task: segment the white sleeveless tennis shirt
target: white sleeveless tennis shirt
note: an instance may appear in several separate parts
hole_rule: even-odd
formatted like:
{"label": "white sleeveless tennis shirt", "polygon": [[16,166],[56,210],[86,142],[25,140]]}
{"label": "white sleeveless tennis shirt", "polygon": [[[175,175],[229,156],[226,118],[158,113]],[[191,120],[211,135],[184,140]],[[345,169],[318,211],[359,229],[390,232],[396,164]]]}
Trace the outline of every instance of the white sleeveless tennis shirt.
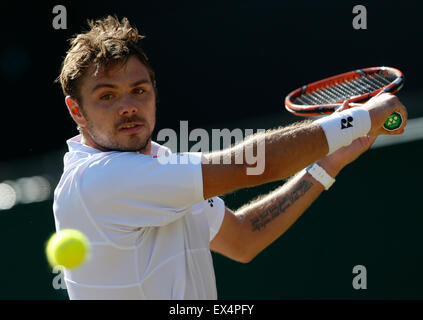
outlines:
{"label": "white sleeveless tennis shirt", "polygon": [[[64,172],[55,190],[53,207],[56,230],[71,228],[79,230],[87,236],[91,243],[90,257],[78,268],[64,271],[65,281],[70,299],[217,299],[215,276],[209,243],[217,233],[223,220],[225,209],[223,200],[217,197],[205,201],[203,197],[202,174],[200,161],[177,164],[162,164],[156,156],[159,149],[164,147],[152,142],[152,155],[145,155],[133,152],[104,152],[81,144],[81,135],[67,141],[69,150],[64,157]],[[200,160],[200,153],[172,154],[177,158],[189,156]]]}

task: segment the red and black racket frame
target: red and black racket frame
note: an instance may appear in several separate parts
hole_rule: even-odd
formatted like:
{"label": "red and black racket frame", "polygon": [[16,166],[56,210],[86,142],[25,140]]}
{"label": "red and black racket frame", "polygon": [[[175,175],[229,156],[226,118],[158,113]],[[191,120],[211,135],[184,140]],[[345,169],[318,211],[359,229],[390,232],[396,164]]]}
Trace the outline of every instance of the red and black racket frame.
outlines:
{"label": "red and black racket frame", "polygon": [[397,77],[395,80],[383,87],[370,93],[365,94],[352,97],[348,102],[359,103],[363,103],[382,91],[393,94],[402,88],[404,81],[403,73],[398,69],[390,67],[371,67],[367,68],[359,69],[323,79],[304,86],[289,93],[285,99],[285,106],[288,111],[298,116],[320,116],[326,114],[330,114],[334,112],[342,105],[344,101],[339,101],[334,103],[317,105],[310,106],[298,105],[293,102],[297,97],[305,93],[308,93],[320,88],[332,85],[339,81],[341,79],[353,80],[355,78],[363,76],[364,74],[383,73],[387,72],[392,73]]}

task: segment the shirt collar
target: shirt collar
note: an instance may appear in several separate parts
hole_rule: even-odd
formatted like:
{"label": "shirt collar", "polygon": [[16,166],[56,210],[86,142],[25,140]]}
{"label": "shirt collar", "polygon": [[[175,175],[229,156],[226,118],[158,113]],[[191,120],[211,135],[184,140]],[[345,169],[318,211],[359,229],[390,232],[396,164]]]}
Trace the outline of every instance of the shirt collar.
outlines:
{"label": "shirt collar", "polygon": [[[71,138],[66,141],[68,146],[69,152],[86,152],[92,154],[104,152],[102,151],[97,149],[86,145],[81,143],[82,134],[81,136],[81,134],[78,135]],[[166,151],[171,153],[170,149],[157,143],[153,141],[151,143],[151,155],[156,157],[160,149],[161,150],[166,150]]]}
{"label": "shirt collar", "polygon": [[86,145],[81,143],[81,140],[82,136],[80,133],[79,135],[72,137],[74,138],[69,139],[66,141],[68,146],[69,152],[79,152],[77,151],[87,152],[91,154],[98,153],[102,152],[102,151],[92,147],[90,147]]}

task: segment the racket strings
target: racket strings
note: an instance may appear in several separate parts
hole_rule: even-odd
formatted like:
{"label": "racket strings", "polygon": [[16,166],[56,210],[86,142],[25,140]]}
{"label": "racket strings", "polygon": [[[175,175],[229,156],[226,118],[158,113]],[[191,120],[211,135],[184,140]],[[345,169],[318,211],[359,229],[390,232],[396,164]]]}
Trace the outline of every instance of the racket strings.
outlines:
{"label": "racket strings", "polygon": [[352,97],[369,93],[379,89],[391,83],[396,78],[388,74],[387,76],[377,73],[367,74],[362,76],[347,80],[348,79],[343,79],[334,83],[329,84],[325,87],[315,89],[309,92],[303,94],[295,98],[293,102],[299,105],[311,105],[328,104],[343,101]]}

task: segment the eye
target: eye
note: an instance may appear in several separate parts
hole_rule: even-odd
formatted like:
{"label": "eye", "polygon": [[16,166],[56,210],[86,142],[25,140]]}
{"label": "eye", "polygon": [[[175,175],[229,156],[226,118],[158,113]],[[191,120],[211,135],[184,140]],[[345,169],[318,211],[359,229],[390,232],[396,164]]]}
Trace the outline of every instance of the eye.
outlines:
{"label": "eye", "polygon": [[114,96],[111,94],[107,94],[103,95],[99,98],[102,100],[112,100],[110,99]]}
{"label": "eye", "polygon": [[134,91],[134,93],[138,94],[142,94],[146,91],[144,89],[140,88],[135,88]]}

